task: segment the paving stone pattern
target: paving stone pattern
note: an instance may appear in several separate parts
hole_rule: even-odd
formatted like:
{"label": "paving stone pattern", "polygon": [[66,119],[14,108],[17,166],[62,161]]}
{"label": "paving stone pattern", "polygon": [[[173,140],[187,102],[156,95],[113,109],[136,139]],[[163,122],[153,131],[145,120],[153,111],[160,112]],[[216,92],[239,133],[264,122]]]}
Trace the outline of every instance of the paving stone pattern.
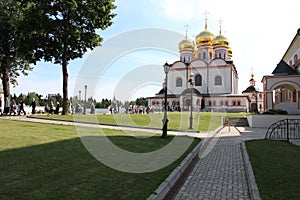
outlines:
{"label": "paving stone pattern", "polygon": [[200,159],[182,187],[179,191],[175,198],[176,200],[203,199],[250,199],[243,160],[240,145],[240,139],[236,137],[232,138],[219,138],[214,147],[206,156]]}

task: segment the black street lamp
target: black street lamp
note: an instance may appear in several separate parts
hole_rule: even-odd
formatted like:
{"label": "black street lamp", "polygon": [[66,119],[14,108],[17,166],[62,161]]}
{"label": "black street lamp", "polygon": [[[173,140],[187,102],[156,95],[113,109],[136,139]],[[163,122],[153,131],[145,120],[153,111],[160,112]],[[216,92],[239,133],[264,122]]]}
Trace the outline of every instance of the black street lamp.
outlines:
{"label": "black street lamp", "polygon": [[168,75],[170,68],[171,66],[172,68],[172,64],[169,64],[166,62],[163,67],[164,67],[165,77],[164,92],[165,92],[164,101],[164,117],[162,123],[163,121],[163,130],[162,128],[163,132],[161,138],[167,138],[167,129],[168,125],[167,110],[167,87],[168,79]]}
{"label": "black street lamp", "polygon": [[255,94],[256,92],[255,99],[256,104],[255,111],[256,114],[259,113],[258,110],[258,92],[255,88]]}
{"label": "black street lamp", "polygon": [[189,82],[190,84],[190,88],[191,94],[190,98],[191,96],[190,103],[190,124],[189,129],[193,129],[193,113],[192,115],[193,109],[193,88],[194,84],[193,79],[194,74],[191,72],[189,76],[190,76]]}
{"label": "black street lamp", "polygon": [[86,103],[87,93],[87,85],[85,85],[85,101]]}
{"label": "black street lamp", "polygon": [[86,104],[87,90],[87,85],[85,85],[85,94],[84,105],[84,109],[83,114],[86,114]]}

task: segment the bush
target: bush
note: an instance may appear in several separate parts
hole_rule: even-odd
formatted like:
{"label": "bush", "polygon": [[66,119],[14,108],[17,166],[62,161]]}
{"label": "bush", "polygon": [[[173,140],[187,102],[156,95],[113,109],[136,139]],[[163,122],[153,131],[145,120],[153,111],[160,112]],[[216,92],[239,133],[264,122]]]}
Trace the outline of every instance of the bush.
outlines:
{"label": "bush", "polygon": [[271,109],[269,110],[268,110],[262,113],[262,114],[277,115],[286,115],[289,113],[287,111],[279,109]]}

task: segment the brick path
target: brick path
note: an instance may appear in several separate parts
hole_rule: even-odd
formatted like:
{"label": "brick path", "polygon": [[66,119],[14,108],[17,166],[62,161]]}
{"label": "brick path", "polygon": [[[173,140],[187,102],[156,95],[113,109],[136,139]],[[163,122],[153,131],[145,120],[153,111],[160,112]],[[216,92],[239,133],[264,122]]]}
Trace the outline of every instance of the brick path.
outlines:
{"label": "brick path", "polygon": [[200,159],[182,187],[174,199],[180,200],[199,199],[250,199],[245,171],[240,144],[241,141],[239,137],[218,137],[211,140],[216,140],[210,144],[214,146],[208,154],[203,155],[203,148],[200,152]]}

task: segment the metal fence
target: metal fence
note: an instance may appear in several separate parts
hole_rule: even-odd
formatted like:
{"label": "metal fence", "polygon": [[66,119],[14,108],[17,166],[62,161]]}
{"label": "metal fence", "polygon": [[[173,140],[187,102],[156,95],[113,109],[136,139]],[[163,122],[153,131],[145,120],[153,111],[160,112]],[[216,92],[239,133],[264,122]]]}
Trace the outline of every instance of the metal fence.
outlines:
{"label": "metal fence", "polygon": [[268,129],[265,136],[265,139],[280,140],[286,140],[288,141],[296,139],[300,139],[300,119],[282,119],[284,120],[280,120],[272,124]]}

